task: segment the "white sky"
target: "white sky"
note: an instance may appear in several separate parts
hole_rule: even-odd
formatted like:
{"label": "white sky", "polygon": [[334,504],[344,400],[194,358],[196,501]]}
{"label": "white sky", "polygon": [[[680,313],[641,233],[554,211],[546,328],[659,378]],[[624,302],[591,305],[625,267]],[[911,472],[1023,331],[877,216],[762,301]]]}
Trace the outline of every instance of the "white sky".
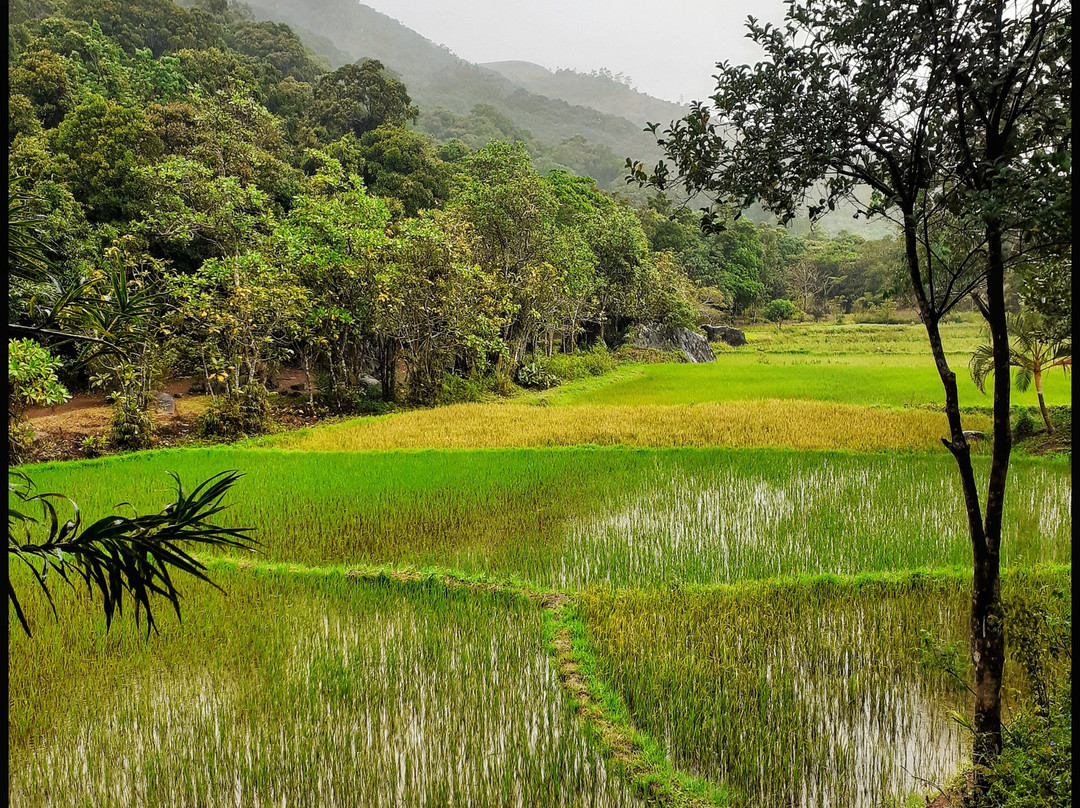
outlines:
{"label": "white sky", "polygon": [[364,0],[367,5],[399,21],[434,42],[445,45],[462,58],[475,63],[509,60],[530,61],[551,69],[570,68],[584,72],[602,68],[629,76],[638,90],[673,101],[705,100],[714,88],[715,62],[752,63],[760,59],[760,51],[744,37],[746,16],[753,15],[761,21],[782,22],[784,0],[744,2],[729,0],[458,0]]}

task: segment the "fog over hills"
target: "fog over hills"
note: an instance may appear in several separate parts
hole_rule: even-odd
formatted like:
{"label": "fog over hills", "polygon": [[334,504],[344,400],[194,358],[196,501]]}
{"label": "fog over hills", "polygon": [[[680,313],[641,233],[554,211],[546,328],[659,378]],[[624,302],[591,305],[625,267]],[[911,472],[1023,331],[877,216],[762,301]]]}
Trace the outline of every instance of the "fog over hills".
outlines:
{"label": "fog over hills", "polygon": [[622,117],[642,126],[651,121],[666,122],[685,115],[689,107],[659,99],[638,91],[625,80],[599,72],[590,74],[569,70],[552,71],[535,63],[520,61],[487,62],[480,66],[499,73],[530,92],[552,98],[562,99],[571,104],[591,107],[605,113]]}
{"label": "fog over hills", "polygon": [[[421,111],[420,128],[432,131],[435,114],[442,109],[459,116],[468,116],[477,105],[488,105],[543,144],[554,147],[577,135],[594,146],[606,146],[620,165],[626,155],[654,159],[659,156],[653,140],[642,131],[650,112],[656,118],[673,118],[669,110],[679,113],[679,106],[640,94],[612,80],[578,74],[551,74],[550,96],[531,87],[516,76],[465,61],[444,46],[436,44],[389,17],[365,5],[347,0],[252,0],[248,3],[257,18],[292,24],[309,46],[336,66],[364,58],[375,58],[401,77]],[[617,101],[621,95],[634,101]],[[624,116],[637,113],[636,121]]]}
{"label": "fog over hills", "polygon": [[[624,185],[622,164],[627,156],[651,163],[662,156],[652,136],[642,131],[647,122],[665,124],[685,114],[686,107],[636,91],[622,78],[603,71],[587,74],[569,70],[553,70],[527,61],[502,61],[476,65],[457,56],[450,48],[430,40],[387,15],[354,0],[246,0],[255,18],[289,23],[311,49],[336,67],[366,58],[376,59],[403,81],[421,112],[417,127],[442,140],[458,136],[475,148],[493,137],[526,140],[539,170],[562,166],[593,177],[601,187],[640,197],[641,193]],[[852,219],[850,210],[840,210],[825,217],[820,226],[834,233],[844,229],[872,238],[889,232],[891,225]],[[794,224],[796,230],[806,230],[807,222]],[[752,211],[753,219],[768,218]]]}

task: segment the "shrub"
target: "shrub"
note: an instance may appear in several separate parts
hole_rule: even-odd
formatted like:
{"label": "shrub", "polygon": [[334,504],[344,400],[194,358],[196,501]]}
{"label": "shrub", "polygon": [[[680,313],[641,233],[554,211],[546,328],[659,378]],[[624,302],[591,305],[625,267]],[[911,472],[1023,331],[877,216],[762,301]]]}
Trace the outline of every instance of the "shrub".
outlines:
{"label": "shrub", "polygon": [[19,464],[25,459],[33,443],[36,433],[23,423],[9,419],[9,464]]}
{"label": "shrub", "polygon": [[8,342],[9,384],[9,451],[11,463],[21,462],[33,441],[34,432],[22,422],[25,409],[30,406],[48,406],[63,403],[70,398],[67,390],[58,380],[56,372],[62,362],[33,339],[13,339]]}
{"label": "shrub", "polygon": [[524,387],[535,389],[547,389],[558,385],[561,381],[557,376],[547,371],[538,359],[534,359],[533,361],[524,365],[518,370],[517,377],[518,384]]}
{"label": "shrub", "polygon": [[63,403],[71,397],[58,379],[56,373],[62,361],[51,355],[48,350],[31,339],[13,339],[8,342],[9,386],[9,409],[19,418],[29,405],[48,406]]}
{"label": "shrub", "polygon": [[265,388],[258,383],[252,382],[240,389],[219,397],[198,419],[198,431],[201,436],[206,437],[233,439],[243,436],[264,433],[269,427],[269,404]]}
{"label": "shrub", "polygon": [[797,315],[798,311],[794,303],[789,300],[783,299],[774,299],[763,308],[762,315],[767,321],[777,323],[779,328],[783,321],[792,320]]}
{"label": "shrub", "polygon": [[136,396],[119,395],[114,400],[108,443],[110,447],[119,450],[139,450],[149,448],[152,444],[154,428],[153,418]]}
{"label": "shrub", "polygon": [[614,370],[619,364],[615,356],[602,343],[598,343],[588,350],[565,354],[555,354],[549,357],[543,357],[538,360],[541,369],[554,378],[556,384],[573,381],[593,376],[599,376]]}
{"label": "shrub", "polygon": [[107,449],[107,442],[104,436],[87,436],[81,441],[80,446],[84,456],[87,458],[94,458],[102,456]]}
{"label": "shrub", "polygon": [[493,392],[502,397],[511,397],[518,393],[518,389],[508,373],[497,372],[490,377],[490,386]]}
{"label": "shrub", "polygon": [[478,381],[465,378],[455,373],[446,373],[443,380],[442,391],[442,402],[448,404],[453,403],[476,402],[483,400],[483,390],[481,385]]}
{"label": "shrub", "polygon": [[988,773],[989,787],[986,803],[1006,808],[1062,808],[1072,805],[1071,779],[1072,769],[1071,730],[1071,680],[1056,684],[1047,709],[1031,709],[1020,712],[1008,725],[1001,754]]}
{"label": "shrub", "polygon": [[1013,438],[1016,440],[1022,440],[1035,434],[1037,428],[1035,420],[1031,412],[1028,408],[1020,408],[1013,426]]}

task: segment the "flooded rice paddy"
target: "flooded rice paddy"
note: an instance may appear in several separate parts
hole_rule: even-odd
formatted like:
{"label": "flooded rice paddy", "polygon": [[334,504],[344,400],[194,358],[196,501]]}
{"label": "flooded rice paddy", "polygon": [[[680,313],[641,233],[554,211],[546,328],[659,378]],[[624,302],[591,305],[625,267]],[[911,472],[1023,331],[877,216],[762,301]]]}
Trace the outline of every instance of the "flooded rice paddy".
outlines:
{"label": "flooded rice paddy", "polygon": [[[968,588],[956,577],[890,583],[838,584],[815,582],[685,591],[590,590],[580,596],[580,611],[602,675],[623,697],[640,728],[661,738],[677,766],[730,788],[740,806],[845,806],[867,808],[946,784],[969,759],[971,737],[951,715],[971,716],[967,654]],[[1068,608],[1061,599],[1069,590],[1069,576],[1006,580],[1006,607],[1014,612],[1035,603],[1049,615]],[[1006,664],[1007,710],[1026,700],[1032,688],[1015,653]],[[1050,665],[1071,665],[1067,659],[1055,659]]]}
{"label": "flooded rice paddy", "polygon": [[[556,575],[556,585],[564,587],[724,582],[804,574],[831,573],[841,574],[970,564],[970,546],[956,476],[922,462],[877,457],[823,454],[809,463],[796,454],[761,455],[758,462],[722,462],[692,469],[658,464],[640,485],[594,513],[570,523]],[[1003,563],[1067,563],[1071,556],[1071,475],[1050,466],[1014,466],[1005,520]]]}
{"label": "flooded rice paddy", "polygon": [[[540,637],[539,614],[530,603],[480,592],[462,596],[436,590],[399,591],[396,587],[339,578],[312,586],[239,574],[221,576],[231,598],[196,595],[200,602],[187,604],[184,634],[172,627],[143,645],[120,643],[102,666],[75,661],[65,673],[68,687],[78,680],[79,690],[58,702],[33,705],[53,713],[52,732],[11,738],[9,800],[15,806],[493,806],[619,806],[636,804],[573,718]],[[13,635],[13,657],[34,652]],[[127,670],[103,686],[110,663]],[[218,644],[221,630],[240,636]],[[40,633],[58,630],[42,619]]]}
{"label": "flooded rice paddy", "polygon": [[[305,563],[333,574],[214,569],[229,597],[190,582],[184,589],[183,626],[162,613],[162,634],[147,639],[126,615],[106,633],[99,607],[57,590],[58,622],[35,589],[19,579],[36,636],[31,641],[9,622],[9,800],[20,806],[203,806],[398,805],[634,806],[631,788],[604,756],[593,725],[574,716],[544,641],[538,608],[498,582],[564,593],[596,663],[589,673],[620,697],[635,727],[657,741],[677,769],[727,789],[734,806],[872,806],[944,783],[964,764],[971,739],[950,714],[968,715],[966,641],[970,552],[952,459],[946,455],[703,449],[583,449],[307,454],[273,450],[198,450],[140,455],[137,476],[126,458],[35,470],[39,489],[66,491],[92,520],[126,499],[141,511],[160,507],[167,468],[188,481],[231,467],[245,472],[225,521],[255,528],[264,561]],[[1016,458],[1011,466],[1003,542],[1007,598],[1028,602],[1007,624],[1040,633],[1053,610],[1070,609],[1068,566],[1024,578],[1020,569],[1071,561],[1071,467],[1068,461]],[[455,591],[423,581],[350,579],[342,567],[437,567],[487,580]],[[1011,660],[1006,675],[1009,698],[1020,704],[1032,689],[1029,670],[1055,671],[1058,660]],[[1021,638],[1010,646],[1030,650],[1046,639]],[[820,574],[877,576],[830,582]]]}
{"label": "flooded rice paddy", "polygon": [[[39,489],[63,491],[80,503],[86,520],[110,513],[119,501],[143,510],[160,508],[171,481],[165,472],[175,469],[184,481],[203,479],[228,467],[245,472],[222,519],[232,525],[254,527],[264,559],[311,565],[381,565],[448,568],[463,573],[523,580],[541,588],[574,588],[592,585],[637,586],[723,582],[801,573],[849,573],[970,565],[970,551],[954,461],[946,454],[916,454],[704,449],[654,450],[621,448],[308,453],[273,450],[191,450],[140,455],[139,473],[133,475],[130,458],[35,468]],[[1071,561],[1071,467],[1069,462],[1017,458],[1012,462],[1004,522],[1003,561],[1007,567]],[[985,474],[986,458],[975,458],[976,468]]]}

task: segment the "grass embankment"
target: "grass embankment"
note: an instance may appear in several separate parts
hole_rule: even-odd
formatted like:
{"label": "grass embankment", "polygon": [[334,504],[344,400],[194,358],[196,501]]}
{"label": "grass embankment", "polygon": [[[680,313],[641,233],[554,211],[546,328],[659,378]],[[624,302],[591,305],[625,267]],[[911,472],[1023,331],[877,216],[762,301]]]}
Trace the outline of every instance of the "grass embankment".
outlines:
{"label": "grass embankment", "polygon": [[[304,451],[380,450],[406,448],[448,448],[452,449],[591,445],[621,445],[655,447],[709,446],[855,450],[862,451],[913,450],[945,452],[940,439],[949,433],[944,414],[922,410],[896,410],[808,401],[761,400],[677,405],[551,407],[509,403],[462,404],[356,421],[263,439],[260,444]],[[982,414],[966,418],[969,429],[989,430],[991,420]],[[632,373],[655,372],[638,368]]]}
{"label": "grass embankment", "polygon": [[29,641],[9,614],[9,798],[12,805],[267,805],[382,806],[451,804],[565,806],[620,806],[637,804],[582,731],[561,691],[555,662],[545,651],[541,614],[527,599],[507,592],[454,589],[426,580],[408,582],[329,575],[231,571],[218,564],[212,575],[229,593],[227,598],[205,585],[185,585],[183,626],[163,612],[160,635],[144,636],[130,619],[118,620],[107,634],[98,605],[78,599],[62,587],[55,594],[63,619],[55,623],[43,597],[26,581],[24,604],[36,632]]}
{"label": "grass embankment", "polygon": [[[550,449],[312,453],[224,447],[150,453],[30,468],[39,491],[61,491],[79,503],[85,520],[108,515],[117,503],[129,502],[140,512],[158,510],[167,499],[171,470],[189,484],[230,468],[244,472],[221,519],[229,525],[254,527],[266,560],[329,564],[438,566],[564,589],[599,584],[638,586],[719,582],[790,574],[867,571],[970,564],[970,547],[963,515],[952,505],[961,499],[951,456],[912,453],[899,463],[895,455],[776,450],[580,448]],[[1067,562],[1071,556],[1071,466],[1067,460],[1016,458],[1010,468],[1010,495],[1006,502],[1003,562],[1009,566]],[[986,459],[975,458],[980,474],[986,474]]]}

